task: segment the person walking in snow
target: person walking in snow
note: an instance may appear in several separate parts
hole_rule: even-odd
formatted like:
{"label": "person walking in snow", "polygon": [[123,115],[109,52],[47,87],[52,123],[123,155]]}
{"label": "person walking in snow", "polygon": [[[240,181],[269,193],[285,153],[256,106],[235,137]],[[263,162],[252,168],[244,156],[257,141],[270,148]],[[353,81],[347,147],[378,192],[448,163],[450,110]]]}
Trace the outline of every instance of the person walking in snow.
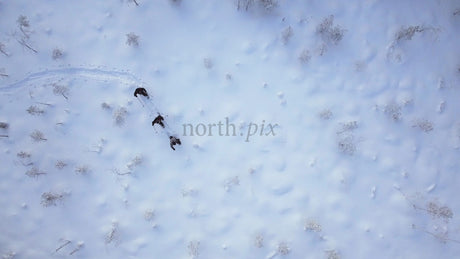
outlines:
{"label": "person walking in snow", "polygon": [[154,124],[158,124],[163,128],[165,128],[164,122],[163,124],[164,117],[160,116],[162,115],[160,113],[152,122],[152,126],[156,125]]}
{"label": "person walking in snow", "polygon": [[173,136],[168,137],[170,138],[170,146],[174,151],[175,149],[174,147],[176,144],[181,145],[181,143],[180,139]]}
{"label": "person walking in snow", "polygon": [[149,98],[149,96],[145,88],[139,87],[141,88],[136,88],[134,94],[134,95],[136,98],[138,94],[141,95],[145,96],[145,97]]}

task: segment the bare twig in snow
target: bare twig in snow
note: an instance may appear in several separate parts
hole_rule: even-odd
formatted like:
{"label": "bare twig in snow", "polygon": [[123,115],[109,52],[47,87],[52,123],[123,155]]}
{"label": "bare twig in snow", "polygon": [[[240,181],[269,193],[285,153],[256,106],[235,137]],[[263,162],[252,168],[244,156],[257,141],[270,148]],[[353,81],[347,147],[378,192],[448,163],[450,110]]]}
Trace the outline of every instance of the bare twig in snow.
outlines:
{"label": "bare twig in snow", "polygon": [[115,168],[111,170],[114,174],[121,176],[125,175],[129,175],[133,173],[130,171],[124,172],[120,172],[120,170],[116,168]]}
{"label": "bare twig in snow", "polygon": [[31,47],[25,40],[25,39],[22,38],[19,40],[16,41],[21,44],[21,45],[34,52],[34,53],[38,53],[38,51]]}
{"label": "bare twig in snow", "polygon": [[0,53],[1,53],[6,56],[9,57],[10,55],[6,52],[5,47],[5,45],[4,44],[0,42]]}
{"label": "bare twig in snow", "polygon": [[55,253],[62,249],[63,248],[71,243],[71,241],[67,240],[63,240],[64,242],[64,244],[63,244],[56,249],[55,248]]}
{"label": "bare twig in snow", "polygon": [[26,172],[26,175],[30,177],[35,177],[35,178],[41,175],[46,175],[46,173],[42,171],[41,171],[36,167],[34,167],[32,168]]}
{"label": "bare twig in snow", "polygon": [[108,244],[112,243],[113,242],[118,243],[120,236],[118,226],[118,225],[116,222],[112,224],[112,228],[111,229],[108,233],[105,238],[105,243]]}
{"label": "bare twig in snow", "polygon": [[56,95],[62,95],[67,101],[68,99],[67,95],[69,94],[69,88],[66,86],[59,85],[57,84],[53,84],[53,93]]}
{"label": "bare twig in snow", "polygon": [[90,173],[91,172],[91,168],[90,170],[89,166],[85,165],[80,165],[82,166],[78,166],[75,168],[75,172],[78,174],[85,175]]}
{"label": "bare twig in snow", "polygon": [[286,45],[292,37],[294,34],[293,30],[291,26],[289,26],[283,30],[281,34],[283,44]]}
{"label": "bare twig in snow", "polygon": [[84,242],[78,242],[77,246],[73,251],[68,254],[71,255],[72,255],[80,250],[81,250],[82,247],[84,247]]}
{"label": "bare twig in snow", "polygon": [[48,103],[40,102],[36,102],[39,104],[45,105],[48,106],[54,106],[52,104]]}

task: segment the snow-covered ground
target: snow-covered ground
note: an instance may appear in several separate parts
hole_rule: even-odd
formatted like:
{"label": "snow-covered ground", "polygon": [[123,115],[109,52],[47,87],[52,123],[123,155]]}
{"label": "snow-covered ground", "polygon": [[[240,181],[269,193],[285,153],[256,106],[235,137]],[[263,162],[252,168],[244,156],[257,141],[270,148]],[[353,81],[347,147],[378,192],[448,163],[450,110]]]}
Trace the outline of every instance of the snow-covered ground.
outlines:
{"label": "snow-covered ground", "polygon": [[[228,0],[154,0],[61,1],[53,0],[15,0],[0,2],[0,252],[4,258],[398,258],[458,258],[460,251],[460,204],[458,200],[460,179],[460,1],[414,1]],[[157,110],[165,117],[167,129],[150,126]],[[151,96],[150,101],[132,96],[136,87],[144,87]],[[169,145],[169,135],[176,135],[183,143],[173,151]]]}

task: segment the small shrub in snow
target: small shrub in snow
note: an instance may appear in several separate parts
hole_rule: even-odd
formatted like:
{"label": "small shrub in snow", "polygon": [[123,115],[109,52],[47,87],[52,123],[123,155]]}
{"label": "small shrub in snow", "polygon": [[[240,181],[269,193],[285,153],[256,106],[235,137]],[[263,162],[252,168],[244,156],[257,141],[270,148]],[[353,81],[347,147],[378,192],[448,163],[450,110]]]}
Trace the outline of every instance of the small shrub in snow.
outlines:
{"label": "small shrub in snow", "polygon": [[101,108],[105,110],[111,110],[112,108],[108,103],[104,102],[101,104]]}
{"label": "small shrub in snow", "polygon": [[8,130],[7,129],[9,128],[9,124],[5,122],[0,122],[0,129]]}
{"label": "small shrub in snow", "polygon": [[113,223],[112,226],[112,227],[108,233],[106,234],[105,238],[105,242],[106,244],[110,244],[113,243],[118,244],[120,237],[119,228],[117,223]]}
{"label": "small shrub in snow", "polygon": [[19,28],[24,35],[25,37],[29,37],[29,33],[30,33],[28,30],[30,26],[30,25],[29,21],[27,17],[23,15],[20,15],[17,20],[17,25],[18,23]]}
{"label": "small shrub in snow", "polygon": [[237,0],[237,10],[241,10],[248,11],[252,10],[266,12],[270,12],[274,10],[278,5],[278,1],[276,0]]}
{"label": "small shrub in snow", "polygon": [[127,40],[126,39],[126,44],[130,46],[137,47],[139,46],[139,36],[131,32],[131,33],[126,34]]}
{"label": "small shrub in snow", "polygon": [[64,169],[63,168],[67,166],[67,163],[61,160],[59,160],[55,163],[55,167],[60,170]]}
{"label": "small shrub in snow", "polygon": [[126,119],[127,113],[127,112],[126,108],[122,107],[121,107],[115,111],[113,117],[114,117],[114,121],[115,125],[120,127],[124,125]]}
{"label": "small shrub in snow", "polygon": [[171,3],[176,5],[180,5],[182,1],[183,0],[170,0]]}
{"label": "small shrub in snow", "polygon": [[33,131],[30,135],[31,139],[36,142],[47,141],[47,140],[42,132],[38,130]]}
{"label": "small shrub in snow", "polygon": [[17,157],[20,158],[21,161],[20,161],[24,166],[28,166],[33,165],[33,162],[30,162],[31,154],[23,151],[19,151],[21,152],[17,153]]}
{"label": "small shrub in snow", "polygon": [[329,109],[325,109],[323,110],[318,114],[320,118],[324,120],[328,120],[332,118],[333,114]]}
{"label": "small shrub in snow", "polygon": [[46,173],[42,171],[41,172],[38,168],[34,167],[32,168],[26,172],[26,174],[27,176],[35,178],[41,175],[46,175]]}
{"label": "small shrub in snow", "polygon": [[282,41],[285,46],[293,36],[294,34],[293,30],[291,26],[289,26],[283,30],[281,34]]}
{"label": "small shrub in snow", "polygon": [[132,2],[137,6],[139,6],[138,0],[129,0]]}
{"label": "small shrub in snow", "polygon": [[334,17],[332,14],[331,16],[324,18],[322,22],[317,26],[316,31],[321,37],[325,42],[329,42],[334,44],[338,44],[342,39],[344,35],[345,30],[340,26],[338,25],[334,26]]}
{"label": "small shrub in snow", "polygon": [[256,235],[254,241],[254,245],[258,248],[262,248],[264,245],[264,238],[261,234],[257,234],[259,235]]}
{"label": "small shrub in snow", "polygon": [[460,15],[460,8],[459,8],[457,9],[453,12],[453,14],[454,16],[459,15]]}
{"label": "small shrub in snow", "polygon": [[90,170],[89,166],[85,165],[80,165],[82,166],[78,166],[75,168],[75,172],[78,174],[85,175],[91,172],[91,168]]}
{"label": "small shrub in snow", "polygon": [[356,150],[356,146],[353,135],[348,135],[346,136],[340,137],[338,143],[338,147],[341,152],[348,155],[352,155],[354,154]]}
{"label": "small shrub in snow", "polygon": [[213,63],[213,62],[210,58],[204,58],[203,60],[203,64],[205,68],[209,70],[210,68],[211,70],[214,64]]}
{"label": "small shrub in snow", "polygon": [[326,53],[327,49],[327,44],[323,43],[319,45],[316,49],[316,51],[317,55],[322,56]]}
{"label": "small shrub in snow", "polygon": [[445,206],[440,206],[437,202],[431,201],[427,203],[426,207],[426,211],[434,218],[438,218],[447,221],[453,217],[453,213],[451,209],[449,207]]}
{"label": "small shrub in snow", "polygon": [[311,57],[310,52],[306,49],[304,49],[299,55],[298,60],[299,58],[300,63],[305,64],[306,64],[310,61]]}
{"label": "small shrub in snow", "polygon": [[322,228],[320,224],[313,220],[307,220],[305,223],[304,230],[308,232],[321,232],[322,230]]}
{"label": "small shrub in snow", "polygon": [[187,246],[189,256],[192,258],[197,258],[199,256],[200,252],[200,242],[198,241],[190,241]]}
{"label": "small shrub in snow", "polygon": [[66,99],[68,99],[69,92],[69,88],[66,86],[55,84],[53,84],[53,93],[56,95],[61,95]]}
{"label": "small shrub in snow", "polygon": [[405,40],[411,40],[416,33],[421,33],[427,30],[427,28],[422,26],[417,26],[419,25],[415,26],[403,27],[395,34],[395,41],[398,42]]}
{"label": "small shrub in snow", "polygon": [[193,188],[184,188],[182,191],[182,196],[185,197],[192,197],[197,195],[198,194],[198,190],[197,190]]}
{"label": "small shrub in snow", "polygon": [[18,39],[16,39],[18,43],[22,45],[24,47],[34,52],[34,53],[38,53],[38,51],[32,47],[28,41],[30,37],[31,31],[29,30],[30,24],[26,16],[22,15],[20,15],[17,20],[18,26],[21,32],[22,32],[22,36]]}
{"label": "small shrub in snow", "polygon": [[138,155],[134,157],[128,165],[127,164],[128,169],[132,170],[136,167],[142,164],[144,160],[142,156]]}
{"label": "small shrub in snow", "polygon": [[460,140],[460,123],[457,127],[456,132],[455,134],[457,139]]}
{"label": "small shrub in snow", "polygon": [[91,151],[99,154],[100,153],[103,151],[105,146],[107,142],[107,140],[103,138],[100,138],[98,142],[97,143],[92,145],[92,149]]}
{"label": "small shrub in snow", "polygon": [[341,123],[341,129],[337,132],[338,138],[338,147],[341,152],[345,154],[352,155],[355,153],[356,149],[356,143],[353,132],[358,126],[357,122],[355,121],[348,121],[350,122]]}
{"label": "small shrub in snow", "polygon": [[152,221],[154,219],[155,215],[154,210],[150,209],[149,209],[145,211],[144,214],[144,219],[147,221]]}
{"label": "small shrub in snow", "polygon": [[42,197],[41,203],[44,207],[57,206],[57,203],[62,201],[64,199],[65,195],[64,193],[56,193],[50,192],[46,192],[42,194],[41,199]]}
{"label": "small shrub in snow", "polygon": [[62,50],[58,48],[54,48],[56,49],[53,49],[52,54],[52,59],[55,60],[62,58],[64,54]]}
{"label": "small shrub in snow", "polygon": [[224,187],[226,191],[230,191],[233,187],[239,185],[240,181],[239,183],[239,177],[237,176],[230,178],[225,181],[224,186]]}
{"label": "small shrub in snow", "polygon": [[279,242],[277,249],[277,253],[281,255],[288,255],[290,252],[290,248],[287,243],[283,242],[281,242],[280,244]]}
{"label": "small shrub in snow", "polygon": [[355,130],[358,126],[357,121],[348,121],[350,122],[341,123],[341,129],[338,133],[340,134],[341,133],[347,132]]}
{"label": "small shrub in snow", "polygon": [[365,70],[367,66],[366,62],[362,61],[356,61],[354,64],[355,71],[357,72],[361,72]]}
{"label": "small shrub in snow", "polygon": [[20,27],[24,27],[26,28],[30,26],[30,24],[27,17],[23,15],[20,15],[17,20],[17,22]]}
{"label": "small shrub in snow", "polygon": [[274,8],[278,6],[278,4],[277,0],[257,0],[258,4],[265,10],[269,11],[274,9]]}
{"label": "small shrub in snow", "polygon": [[433,130],[433,123],[425,119],[419,119],[414,122],[413,127],[419,128],[421,130],[427,133]]}
{"label": "small shrub in snow", "polygon": [[14,252],[9,252],[5,254],[3,254],[2,258],[5,259],[14,259],[16,257],[16,253]]}
{"label": "small shrub in snow", "polygon": [[22,159],[27,159],[31,157],[31,154],[24,151],[21,151],[17,153],[17,157],[21,158]]}
{"label": "small shrub in snow", "polygon": [[384,106],[384,113],[390,117],[393,121],[399,121],[401,120],[402,112],[401,114],[402,107],[398,104],[394,102],[392,102]]}
{"label": "small shrub in snow", "polygon": [[37,106],[33,105],[32,105],[26,110],[29,114],[34,115],[42,115],[46,112],[45,111]]}
{"label": "small shrub in snow", "polygon": [[340,259],[340,257],[339,253],[335,250],[327,250],[326,252],[325,250],[326,256],[326,258],[329,259]]}

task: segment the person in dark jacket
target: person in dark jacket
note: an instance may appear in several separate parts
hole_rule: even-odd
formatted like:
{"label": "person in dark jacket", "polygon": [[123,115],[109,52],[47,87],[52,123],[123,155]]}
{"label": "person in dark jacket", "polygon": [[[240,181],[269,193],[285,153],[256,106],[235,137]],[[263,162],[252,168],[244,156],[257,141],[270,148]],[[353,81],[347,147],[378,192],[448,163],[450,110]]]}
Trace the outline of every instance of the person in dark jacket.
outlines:
{"label": "person in dark jacket", "polygon": [[164,121],[164,117],[163,117],[159,114],[152,122],[152,126],[156,125],[154,124],[158,124],[163,128],[165,128],[165,126],[163,122]]}
{"label": "person in dark jacket", "polygon": [[145,88],[136,88],[134,94],[134,95],[136,98],[138,94],[141,95],[145,96],[145,97],[149,98],[149,96]]}
{"label": "person in dark jacket", "polygon": [[170,138],[170,146],[174,151],[175,149],[174,147],[176,144],[181,145],[181,143],[180,139],[173,136],[168,137]]}

